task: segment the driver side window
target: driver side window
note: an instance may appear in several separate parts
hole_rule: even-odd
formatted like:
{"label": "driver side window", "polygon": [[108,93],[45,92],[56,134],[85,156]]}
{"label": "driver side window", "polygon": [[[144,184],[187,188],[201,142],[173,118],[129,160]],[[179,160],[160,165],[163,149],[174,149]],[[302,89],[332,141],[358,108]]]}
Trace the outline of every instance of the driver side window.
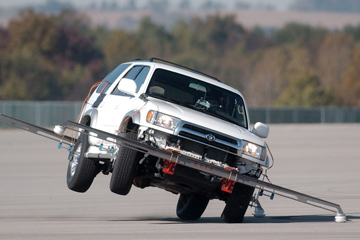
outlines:
{"label": "driver side window", "polygon": [[[149,72],[150,68],[151,67],[145,66],[135,66],[123,77],[129,79],[134,80],[137,86],[136,93],[138,92],[140,88],[143,84]],[[124,95],[116,87],[113,91],[112,94],[117,95]]]}
{"label": "driver side window", "polygon": [[104,78],[99,86],[96,91],[96,93],[105,93],[114,81],[131,65],[129,64],[122,64],[117,67],[110,73]]}

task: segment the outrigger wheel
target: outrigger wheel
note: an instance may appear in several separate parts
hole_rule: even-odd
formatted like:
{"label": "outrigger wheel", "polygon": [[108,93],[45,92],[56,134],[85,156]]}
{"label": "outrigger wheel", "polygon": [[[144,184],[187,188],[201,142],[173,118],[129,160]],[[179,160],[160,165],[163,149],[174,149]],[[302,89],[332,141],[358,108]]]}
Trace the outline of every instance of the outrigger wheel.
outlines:
{"label": "outrigger wheel", "polygon": [[337,212],[336,216],[335,217],[335,222],[340,223],[345,223],[347,221],[346,216],[347,215]]}

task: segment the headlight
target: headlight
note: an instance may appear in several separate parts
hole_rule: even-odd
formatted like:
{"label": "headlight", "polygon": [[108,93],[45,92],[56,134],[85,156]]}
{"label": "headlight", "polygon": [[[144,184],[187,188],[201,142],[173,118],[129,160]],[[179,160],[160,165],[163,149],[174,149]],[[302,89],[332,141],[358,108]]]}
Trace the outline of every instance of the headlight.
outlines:
{"label": "headlight", "polygon": [[260,146],[249,142],[243,141],[243,145],[242,150],[244,154],[248,155],[261,160],[265,160],[266,158],[266,148]]}
{"label": "headlight", "polygon": [[180,119],[167,115],[154,111],[149,111],[147,115],[146,121],[149,123],[162,127],[173,130],[177,127],[180,122]]}

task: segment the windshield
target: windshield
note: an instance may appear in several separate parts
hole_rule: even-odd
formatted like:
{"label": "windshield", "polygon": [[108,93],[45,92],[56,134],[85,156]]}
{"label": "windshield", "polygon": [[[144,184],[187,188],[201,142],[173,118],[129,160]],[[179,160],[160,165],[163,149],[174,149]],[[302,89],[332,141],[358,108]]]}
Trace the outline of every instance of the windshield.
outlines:
{"label": "windshield", "polygon": [[242,127],[247,128],[245,108],[242,97],[235,93],[208,83],[183,75],[162,69],[156,69],[151,80],[146,93],[150,96],[172,102],[198,111],[221,119],[238,125]]}

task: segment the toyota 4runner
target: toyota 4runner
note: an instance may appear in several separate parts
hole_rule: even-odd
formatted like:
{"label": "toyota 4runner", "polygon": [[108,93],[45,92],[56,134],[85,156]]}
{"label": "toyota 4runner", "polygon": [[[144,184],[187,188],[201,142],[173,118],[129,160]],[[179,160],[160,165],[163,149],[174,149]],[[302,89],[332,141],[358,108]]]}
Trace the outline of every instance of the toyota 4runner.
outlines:
{"label": "toyota 4runner", "polygon": [[[145,60],[137,60],[121,64],[105,77],[85,103],[78,122],[84,125],[133,140],[160,149],[173,152],[216,166],[235,169],[240,173],[257,179],[265,168],[270,167],[266,144],[262,139],[268,136],[269,129],[267,125],[257,122],[251,131],[250,120],[245,100],[239,91],[208,75],[180,65],[156,58]],[[222,187],[226,184],[221,177],[181,165],[175,166],[168,161],[142,152],[125,144],[118,145],[100,139],[84,130],[77,139],[70,151],[67,175],[67,185],[72,191],[83,192],[87,191],[98,173],[111,174],[110,190],[116,194],[127,195],[133,185],[140,188],[154,186],[179,195],[176,211],[178,218],[185,220],[195,220],[201,217],[210,199],[217,199],[227,202],[220,218],[225,222],[242,222],[255,188],[239,183],[234,184],[229,192]]]}

